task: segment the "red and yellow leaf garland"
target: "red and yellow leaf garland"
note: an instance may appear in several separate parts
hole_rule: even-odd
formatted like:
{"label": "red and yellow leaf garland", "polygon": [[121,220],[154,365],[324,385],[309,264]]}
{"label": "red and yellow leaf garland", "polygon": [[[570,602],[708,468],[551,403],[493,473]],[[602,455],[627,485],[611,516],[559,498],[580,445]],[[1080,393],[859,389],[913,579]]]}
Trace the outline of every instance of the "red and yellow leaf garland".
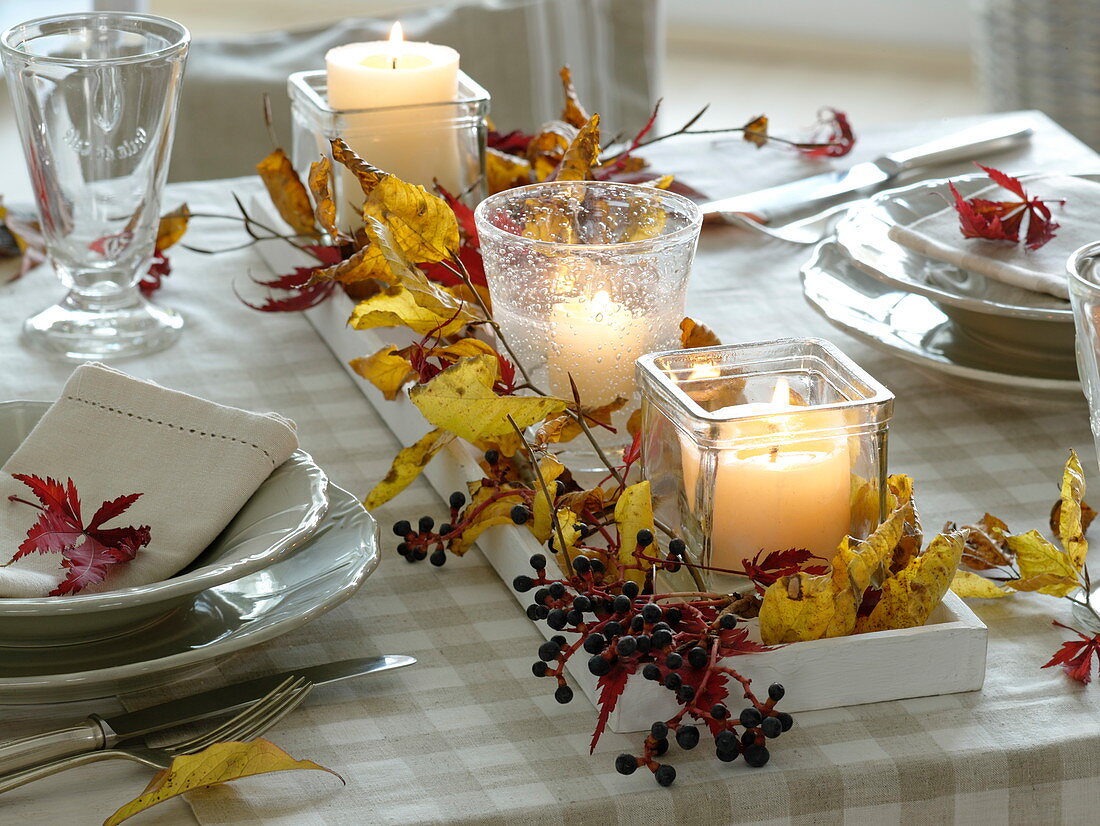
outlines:
{"label": "red and yellow leaf garland", "polygon": [[104,528],[104,524],[125,512],[143,494],[133,493],[103,502],[86,526],[83,521],[77,488],[70,477],[65,484],[52,478],[43,479],[35,475],[13,474],[14,478],[29,487],[41,505],[10,495],[9,500],[32,506],[40,511],[40,515],[8,564],[32,553],[61,553],[61,567],[67,571],[65,578],[49,595],[56,596],[76,593],[86,587],[103,581],[114,566],[129,563],[150,540],[149,526]]}

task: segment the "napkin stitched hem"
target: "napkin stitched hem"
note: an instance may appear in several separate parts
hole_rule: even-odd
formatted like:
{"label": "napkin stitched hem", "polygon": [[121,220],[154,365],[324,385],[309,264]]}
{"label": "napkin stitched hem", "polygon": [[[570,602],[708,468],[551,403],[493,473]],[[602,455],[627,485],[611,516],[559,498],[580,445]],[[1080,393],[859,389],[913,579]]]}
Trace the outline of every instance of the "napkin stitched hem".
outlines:
{"label": "napkin stitched hem", "polygon": [[274,457],[260,445],[230,436],[224,434],[202,431],[195,428],[190,428],[161,420],[156,420],[146,416],[73,395],[67,395],[63,398],[98,408],[107,411],[161,426],[169,427],[185,433],[195,434],[203,437],[218,438],[248,446],[260,451],[265,455],[274,468],[276,464]]}

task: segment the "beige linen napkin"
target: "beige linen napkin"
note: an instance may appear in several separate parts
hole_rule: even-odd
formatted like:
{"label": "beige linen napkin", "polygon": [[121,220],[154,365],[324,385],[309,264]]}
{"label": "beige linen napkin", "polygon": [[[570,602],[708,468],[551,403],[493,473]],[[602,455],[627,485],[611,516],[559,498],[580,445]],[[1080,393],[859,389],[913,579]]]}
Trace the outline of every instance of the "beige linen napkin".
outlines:
{"label": "beige linen napkin", "polygon": [[[1082,245],[1100,239],[1100,183],[1069,176],[1053,175],[1025,182],[1025,189],[1029,197],[1066,200],[1065,206],[1051,205],[1054,221],[1060,225],[1053,239],[1037,250],[1028,250],[1023,243],[964,238],[959,228],[958,214],[952,205],[905,225],[895,225],[889,231],[890,238],[899,244],[927,256],[1020,288],[1068,298],[1065,269],[1068,256]],[[973,196],[990,200],[1012,200],[1017,197],[992,184]],[[1021,239],[1026,231],[1026,220],[1021,229]]]}
{"label": "beige linen napkin", "polygon": [[[102,583],[85,588],[81,593],[94,593],[165,580],[189,564],[217,536],[269,474],[298,447],[293,423],[275,414],[261,414],[231,408],[140,380],[99,364],[78,366],[55,402],[0,470],[0,563],[9,561],[40,513],[32,507],[8,500],[11,494],[36,502],[29,488],[11,477],[14,472],[74,481],[80,496],[82,516],[86,524],[103,501],[134,493],[143,494],[131,507],[104,527],[150,526],[151,541],[130,562],[114,567]],[[0,597],[39,597],[47,594],[65,577],[60,553],[31,554],[0,570]]]}

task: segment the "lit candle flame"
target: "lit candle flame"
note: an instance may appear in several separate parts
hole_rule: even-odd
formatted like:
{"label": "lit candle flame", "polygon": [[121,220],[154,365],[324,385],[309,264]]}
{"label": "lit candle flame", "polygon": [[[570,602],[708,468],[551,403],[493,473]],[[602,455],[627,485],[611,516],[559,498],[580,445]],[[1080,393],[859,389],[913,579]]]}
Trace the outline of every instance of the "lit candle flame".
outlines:
{"label": "lit candle flame", "polygon": [[389,40],[390,44],[394,46],[395,51],[391,55],[391,69],[397,69],[399,56],[396,50],[397,48],[395,44],[399,44],[403,42],[403,28],[400,21],[395,21],[391,29]]}

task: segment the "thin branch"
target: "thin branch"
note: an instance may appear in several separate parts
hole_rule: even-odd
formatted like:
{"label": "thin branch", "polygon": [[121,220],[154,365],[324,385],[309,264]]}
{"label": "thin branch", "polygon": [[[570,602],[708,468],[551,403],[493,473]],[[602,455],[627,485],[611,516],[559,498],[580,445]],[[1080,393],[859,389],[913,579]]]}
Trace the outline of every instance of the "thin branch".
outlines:
{"label": "thin branch", "polygon": [[571,390],[577,411],[573,418],[577,421],[599,458],[617,481],[621,489],[625,489],[626,485],[625,481],[619,472],[609,461],[586,422],[581,402],[578,388],[570,372],[568,376]]}

